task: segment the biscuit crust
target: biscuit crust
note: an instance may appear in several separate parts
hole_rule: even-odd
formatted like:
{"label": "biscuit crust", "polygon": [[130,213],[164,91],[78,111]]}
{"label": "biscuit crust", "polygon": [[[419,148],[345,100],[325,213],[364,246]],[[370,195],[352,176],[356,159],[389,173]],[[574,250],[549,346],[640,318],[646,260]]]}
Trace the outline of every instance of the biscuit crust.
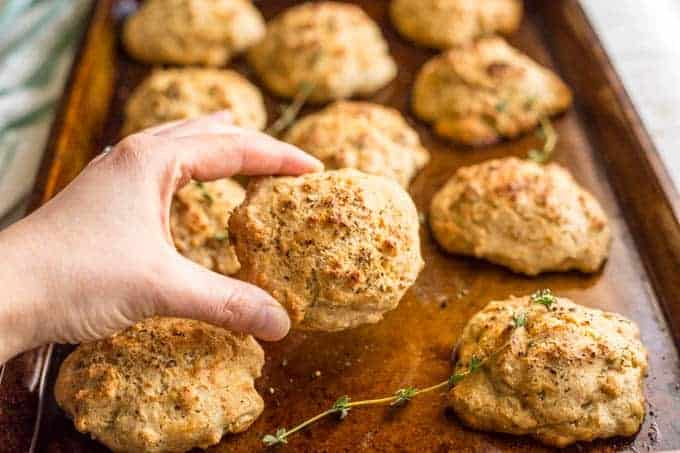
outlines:
{"label": "biscuit crust", "polygon": [[468,145],[482,145],[495,143],[504,138],[514,138],[535,128],[542,118],[563,112],[571,105],[572,97],[570,90],[558,76],[508,44],[504,39],[490,36],[448,51],[432,59],[425,64],[418,75],[414,87],[412,103],[414,111],[418,117],[434,125],[435,132],[440,136]]}
{"label": "biscuit crust", "polygon": [[380,320],[386,312],[395,308],[406,291],[415,281],[424,264],[420,251],[418,214],[410,197],[394,180],[358,172],[352,168],[294,177],[265,178],[252,182],[248,189],[246,200],[233,214],[230,221],[230,232],[242,268],[239,277],[265,289],[287,309],[295,326],[307,330],[337,331]]}
{"label": "biscuit crust", "polygon": [[262,95],[259,89],[238,73],[230,70],[190,68],[180,69],[157,69],[133,91],[125,106],[125,122],[122,135],[127,135],[166,122],[190,118],[223,110],[230,110],[234,124],[241,127],[262,130],[266,124],[267,115]]}
{"label": "biscuit crust", "polygon": [[[532,301],[529,296],[490,303],[469,321],[461,336],[457,350],[456,373],[466,372],[473,357],[483,360],[492,357],[485,365],[459,382],[449,393],[450,405],[465,424],[476,429],[531,436],[550,446],[564,447],[578,441],[589,441],[616,436],[632,436],[639,430],[645,415],[643,380],[647,372],[647,353],[640,341],[637,325],[622,316],[585,307],[563,298],[557,298],[550,308]],[[513,328],[516,319],[522,313],[525,317],[525,326]]]}
{"label": "biscuit crust", "polygon": [[175,194],[171,207],[170,222],[171,232],[175,246],[180,253],[195,262],[207,268],[225,275],[235,274],[241,268],[229,238],[228,228],[230,215],[233,211],[245,198],[245,190],[235,181],[227,178],[215,181],[202,183],[193,181],[182,188]]}
{"label": "biscuit crust", "polygon": [[197,321],[173,318],[150,318],[116,334],[110,339],[81,344],[62,364],[55,386],[55,396],[60,407],[73,418],[75,426],[79,431],[87,433],[116,452],[183,452],[196,447],[205,448],[219,442],[223,434],[245,431],[262,412],[264,403],[254,387],[254,379],[260,376],[264,360],[263,350],[252,337],[235,333]]}
{"label": "biscuit crust", "polygon": [[264,37],[265,25],[262,16],[249,0],[144,0],[138,11],[127,19],[123,28],[123,42],[128,52],[136,59],[147,63],[167,64],[221,66],[227,63],[234,55],[242,52]]}
{"label": "biscuit crust", "polygon": [[429,153],[421,144],[417,133],[408,124],[399,111],[376,104],[362,102],[338,101],[321,111],[307,116],[296,123],[285,136],[285,141],[295,145],[323,161],[327,169],[355,168],[363,172],[392,178],[407,188],[411,180],[416,174],[429,160]]}
{"label": "biscuit crust", "polygon": [[477,165],[460,168],[432,198],[430,213],[430,224],[436,240],[446,251],[482,258],[507,267],[514,271],[532,276],[547,271],[565,271],[573,269],[585,272],[596,272],[608,256],[611,240],[611,234],[606,215],[595,198],[577,184],[569,172],[557,164],[539,165],[533,162],[512,157],[487,161]]}
{"label": "biscuit crust", "polygon": [[326,1],[322,2],[306,3],[290,8],[268,23],[266,37],[248,52],[248,60],[268,88],[278,96],[293,98],[306,83],[312,87],[308,100],[313,103],[371,94],[386,85],[396,76],[397,67],[390,55],[387,44],[377,24],[359,7],[346,3]]}
{"label": "biscuit crust", "polygon": [[392,0],[390,7],[390,14],[392,21],[401,34],[419,44],[430,47],[445,49],[472,41],[486,35],[497,34],[510,34],[518,29],[522,18],[523,9],[522,0]]}

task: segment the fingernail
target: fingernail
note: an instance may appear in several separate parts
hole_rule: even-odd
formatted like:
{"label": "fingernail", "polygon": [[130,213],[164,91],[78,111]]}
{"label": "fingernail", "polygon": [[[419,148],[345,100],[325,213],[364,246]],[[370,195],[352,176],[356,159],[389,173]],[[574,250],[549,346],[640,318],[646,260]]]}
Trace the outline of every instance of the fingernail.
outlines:
{"label": "fingernail", "polygon": [[315,172],[319,172],[324,170],[324,164],[318,159],[306,153],[304,153],[308,161]]}
{"label": "fingernail", "polygon": [[286,310],[282,306],[277,303],[270,303],[265,306],[263,315],[265,319],[261,330],[257,335],[260,339],[267,341],[277,341],[285,337],[289,331],[291,326],[290,319]]}

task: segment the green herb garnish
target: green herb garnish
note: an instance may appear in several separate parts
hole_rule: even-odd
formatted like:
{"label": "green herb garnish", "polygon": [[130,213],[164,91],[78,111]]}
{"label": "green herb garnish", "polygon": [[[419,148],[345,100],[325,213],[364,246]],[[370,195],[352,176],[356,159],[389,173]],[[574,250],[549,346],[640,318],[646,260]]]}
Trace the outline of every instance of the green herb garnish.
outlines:
{"label": "green herb garnish", "polygon": [[400,389],[395,392],[396,397],[394,401],[389,404],[392,406],[397,406],[402,405],[410,401],[413,397],[417,395],[417,389],[413,387],[408,387]]}
{"label": "green herb garnish", "polygon": [[[289,430],[282,428],[278,429],[275,434],[267,434],[262,439],[263,444],[268,447],[286,443],[289,436],[301,430],[326,416],[338,413],[341,421],[348,416],[351,409],[362,406],[387,405],[397,408],[401,407],[418,395],[439,390],[451,389],[470,375],[481,369],[487,361],[496,356],[510,345],[508,341],[483,359],[475,355],[472,356],[466,370],[450,375],[446,381],[421,389],[414,387],[407,387],[399,389],[391,396],[374,399],[352,401],[348,395],[344,395],[337,399],[329,409],[310,418]],[[526,325],[526,315],[522,314],[518,316],[513,316],[513,320],[518,319],[514,323],[515,328]],[[545,297],[552,297],[549,290],[543,290],[540,296],[535,296],[543,301]]]}
{"label": "green herb garnish", "polygon": [[348,395],[342,395],[334,404],[332,409],[339,413],[339,418],[342,420],[348,415],[351,408],[349,407],[350,399]]}
{"label": "green herb garnish", "polygon": [[460,382],[465,378],[467,374],[465,373],[455,373],[457,374],[452,374],[448,379],[447,383],[449,388],[453,388],[454,386]]}
{"label": "green herb garnish", "polygon": [[470,362],[469,367],[469,371],[470,373],[474,373],[476,371],[482,366],[483,362],[480,358],[475,355],[473,355]]}
{"label": "green herb garnish", "polygon": [[522,312],[518,314],[513,314],[512,317],[513,328],[516,329],[520,327],[524,327],[526,324],[527,320],[526,313]]}
{"label": "green herb garnish", "polygon": [[283,444],[287,443],[286,437],[288,432],[283,428],[279,428],[274,435],[270,434],[265,435],[262,439],[263,443],[268,447],[275,446],[273,445]]}
{"label": "green herb garnish", "polygon": [[541,127],[538,133],[541,134],[545,141],[542,149],[533,149],[529,150],[527,157],[534,162],[541,164],[547,163],[551,158],[555,149],[558,140],[558,136],[553,127],[548,117],[540,117],[540,123]]}
{"label": "green herb garnish", "polygon": [[545,306],[546,308],[551,309],[552,305],[556,302],[556,298],[552,293],[550,289],[542,289],[532,294],[530,298],[531,302],[540,304]]}
{"label": "green herb garnish", "polygon": [[506,100],[499,100],[495,106],[496,111],[500,113],[505,112],[508,106],[508,101]]}
{"label": "green herb garnish", "polygon": [[275,137],[279,135],[291,125],[295,120],[301,109],[311,94],[315,87],[313,83],[309,82],[302,82],[298,91],[290,104],[284,108],[280,116],[266,131],[270,135]]}

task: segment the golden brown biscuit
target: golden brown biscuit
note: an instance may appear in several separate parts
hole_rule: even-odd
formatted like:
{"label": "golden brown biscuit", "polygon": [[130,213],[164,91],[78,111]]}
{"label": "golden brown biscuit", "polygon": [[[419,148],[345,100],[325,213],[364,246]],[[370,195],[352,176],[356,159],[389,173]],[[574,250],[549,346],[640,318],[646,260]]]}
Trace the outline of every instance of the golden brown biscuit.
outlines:
{"label": "golden brown biscuit", "polygon": [[519,28],[522,16],[522,0],[392,0],[390,7],[390,15],[395,26],[401,34],[417,43],[427,46],[444,49],[469,42],[486,35],[497,33],[508,34]]}
{"label": "golden brown biscuit", "polygon": [[373,93],[387,84],[396,76],[397,68],[389,54],[389,50],[379,28],[361,8],[351,4],[325,1],[325,2],[307,3],[288,9],[268,23],[266,37],[248,52],[249,61],[265,84],[278,96],[293,97],[307,84],[313,87],[309,99],[313,103]]}
{"label": "golden brown biscuit", "polygon": [[251,336],[235,333],[197,321],[172,318],[150,318],[116,334],[110,339],[81,344],[62,364],[55,386],[55,394],[58,404],[73,418],[76,429],[92,436],[116,452],[183,452],[196,447],[205,448],[219,442],[224,433],[244,432],[263,411],[263,400],[254,388],[254,379],[260,376],[265,353]]}
{"label": "golden brown biscuit", "polygon": [[328,169],[355,168],[366,173],[390,177],[396,180],[404,187],[408,187],[409,182],[429,160],[429,153],[421,144],[418,136],[397,110],[366,102],[339,101],[319,112],[309,115],[296,123],[286,135],[285,140],[322,160]]}
{"label": "golden brown biscuit", "polygon": [[125,107],[125,122],[122,135],[127,135],[140,130],[166,122],[189,118],[222,110],[229,110],[233,117],[234,125],[260,130],[265,126],[267,118],[263,99],[259,89],[238,73],[230,70],[185,68],[183,69],[157,69],[137,87],[128,100]]}
{"label": "golden brown biscuit", "polygon": [[233,55],[244,51],[262,38],[265,32],[264,20],[250,0],[144,0],[138,11],[126,20],[123,30],[123,42],[127,50],[134,58],[148,63],[221,66],[227,63]]}
{"label": "golden brown biscuit", "polygon": [[434,58],[424,65],[417,77],[413,94],[413,109],[420,118],[433,124],[437,134],[464,144],[479,145],[495,143],[502,138],[513,138],[533,129],[537,126],[541,118],[560,113],[569,107],[572,99],[570,90],[553,72],[541,66],[508,44],[502,38],[492,37],[482,39],[459,48],[452,49]]}
{"label": "golden brown biscuit", "polygon": [[442,247],[451,252],[483,258],[524,274],[533,275],[548,271],[563,271],[575,269],[585,272],[596,272],[608,256],[611,240],[611,235],[606,216],[596,199],[576,183],[569,172],[557,164],[539,165],[533,162],[512,157],[488,161],[460,169],[431,200],[430,222],[434,236]]}
{"label": "golden brown biscuit", "polygon": [[225,275],[230,275],[238,271],[240,266],[234,250],[229,238],[228,226],[231,213],[245,199],[245,190],[236,182],[228,178],[206,183],[193,181],[182,188],[176,193],[171,207],[170,224],[173,241],[178,251],[191,260],[207,268]]}
{"label": "golden brown biscuit", "polygon": [[473,362],[483,365],[456,384],[449,394],[451,405],[460,419],[467,425],[476,429],[531,436],[550,446],[563,447],[576,442],[616,436],[631,436],[639,430],[645,414],[643,380],[647,372],[647,353],[640,341],[638,327],[621,315],[584,307],[564,298],[553,298],[549,308],[530,297],[492,302],[470,320],[462,333],[457,351],[456,373],[466,373]]}
{"label": "golden brown biscuit", "polygon": [[415,281],[424,264],[420,252],[418,215],[410,196],[393,180],[348,169],[344,169],[293,177],[265,178],[250,183],[245,201],[233,214],[230,221],[230,232],[242,268],[239,277],[265,289],[287,309],[295,326],[300,329],[334,331],[379,321],[384,313],[395,308],[406,291]]}

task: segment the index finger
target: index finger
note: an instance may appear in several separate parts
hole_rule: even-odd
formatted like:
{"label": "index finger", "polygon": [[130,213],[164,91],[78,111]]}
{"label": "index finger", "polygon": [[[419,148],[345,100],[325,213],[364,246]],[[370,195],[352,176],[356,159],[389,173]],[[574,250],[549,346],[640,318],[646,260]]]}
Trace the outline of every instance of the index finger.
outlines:
{"label": "index finger", "polygon": [[183,176],[205,181],[218,179],[239,174],[250,176],[263,175],[296,175],[323,170],[323,163],[296,147],[255,131],[238,129],[233,132],[222,134],[207,134],[187,136],[164,140],[164,153],[174,153],[179,160]]}

